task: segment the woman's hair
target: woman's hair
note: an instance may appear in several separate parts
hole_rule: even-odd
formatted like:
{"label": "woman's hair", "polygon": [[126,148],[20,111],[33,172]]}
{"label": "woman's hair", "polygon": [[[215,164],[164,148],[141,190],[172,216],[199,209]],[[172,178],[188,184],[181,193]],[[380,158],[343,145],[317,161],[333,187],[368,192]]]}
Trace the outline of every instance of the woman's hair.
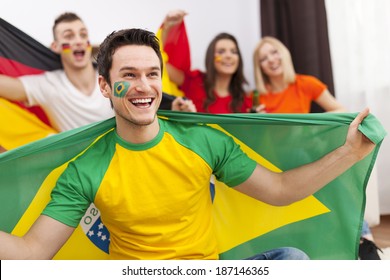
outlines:
{"label": "woman's hair", "polygon": [[220,33],[211,41],[207,49],[206,54],[205,61],[206,73],[204,81],[204,86],[206,93],[206,98],[203,105],[207,113],[208,109],[208,106],[215,101],[214,89],[216,81],[217,74],[214,63],[215,59],[215,48],[218,41],[223,39],[227,39],[233,41],[236,46],[239,58],[239,62],[237,70],[233,75],[229,85],[229,91],[232,97],[232,102],[230,105],[232,112],[241,112],[241,108],[244,100],[245,92],[243,85],[247,83],[243,73],[243,61],[237,40],[236,41],[235,37],[227,33]]}
{"label": "woman's hair", "polygon": [[253,55],[254,71],[254,75],[256,88],[259,94],[264,94],[267,92],[266,85],[270,83],[269,77],[262,71],[260,63],[259,51],[265,43],[271,44],[278,52],[280,56],[283,70],[283,77],[285,82],[289,84],[295,81],[295,77],[296,73],[294,68],[290,52],[284,44],[276,38],[268,36],[264,36],[259,42],[256,46]]}
{"label": "woman's hair", "polygon": [[163,72],[163,63],[162,56],[160,50],[159,41],[155,34],[151,32],[146,30],[133,28],[134,29],[126,29],[118,31],[113,32],[105,38],[105,40],[101,43],[97,57],[97,66],[99,75],[103,76],[106,81],[110,84],[110,77],[109,72],[112,66],[114,52],[119,48],[123,46],[130,45],[134,45],[147,46],[152,48],[158,57],[160,61],[161,73]]}

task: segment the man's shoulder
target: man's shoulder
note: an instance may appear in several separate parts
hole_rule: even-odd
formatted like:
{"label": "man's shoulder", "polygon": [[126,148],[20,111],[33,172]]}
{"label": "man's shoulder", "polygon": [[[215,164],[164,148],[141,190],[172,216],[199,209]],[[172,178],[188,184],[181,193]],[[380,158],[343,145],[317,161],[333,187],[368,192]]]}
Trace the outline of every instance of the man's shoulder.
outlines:
{"label": "man's shoulder", "polygon": [[110,152],[109,154],[110,147],[114,147],[115,141],[115,129],[113,128],[106,132],[102,133],[102,135],[98,136],[97,137],[93,143],[93,144],[89,145],[85,150],[81,152],[74,162],[78,164],[84,165],[84,163],[88,163],[85,165],[91,165],[90,163],[91,159],[99,159],[98,161],[107,156],[110,157]]}
{"label": "man's shoulder", "polygon": [[41,73],[24,75],[19,77],[18,78],[23,81],[34,80],[48,80],[52,79],[56,77],[58,78],[63,76],[64,74],[64,72],[61,68],[60,70],[46,71]]}
{"label": "man's shoulder", "polygon": [[20,77],[21,79],[40,80],[45,80],[51,82],[51,81],[60,80],[66,77],[64,70],[60,69],[59,70],[47,71],[44,72],[39,74],[29,75],[24,76]]}
{"label": "man's shoulder", "polygon": [[46,77],[50,77],[61,78],[66,77],[65,71],[62,69],[56,69],[58,70],[48,71],[44,72],[44,75],[48,76]]}
{"label": "man's shoulder", "polygon": [[200,141],[200,139],[209,139],[210,141],[214,139],[220,139],[220,137],[227,137],[227,135],[218,129],[215,128],[215,126],[206,123],[202,123],[186,122],[166,120],[163,119],[161,120],[164,124],[164,130],[177,138],[186,139],[189,141]]}

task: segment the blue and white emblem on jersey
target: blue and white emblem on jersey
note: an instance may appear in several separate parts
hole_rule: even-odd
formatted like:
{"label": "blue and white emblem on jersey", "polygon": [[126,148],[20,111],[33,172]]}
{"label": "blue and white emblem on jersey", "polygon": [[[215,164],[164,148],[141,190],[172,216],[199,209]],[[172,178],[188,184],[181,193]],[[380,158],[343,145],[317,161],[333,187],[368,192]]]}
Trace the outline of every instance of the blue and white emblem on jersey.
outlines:
{"label": "blue and white emblem on jersey", "polygon": [[80,225],[83,231],[92,243],[96,246],[101,250],[108,254],[109,252],[110,235],[107,229],[103,224],[100,218],[100,212],[92,202],[91,204],[80,222]]}

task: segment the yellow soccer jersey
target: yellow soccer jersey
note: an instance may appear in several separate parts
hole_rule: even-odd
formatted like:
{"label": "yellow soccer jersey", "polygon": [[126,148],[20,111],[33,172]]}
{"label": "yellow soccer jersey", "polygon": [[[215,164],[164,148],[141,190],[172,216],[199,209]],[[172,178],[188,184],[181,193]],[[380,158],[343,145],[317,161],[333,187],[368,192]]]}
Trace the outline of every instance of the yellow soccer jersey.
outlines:
{"label": "yellow soccer jersey", "polygon": [[92,201],[100,210],[102,220],[110,233],[110,242],[109,253],[111,259],[218,259],[217,243],[211,210],[212,204],[210,193],[210,177],[213,173],[217,179],[232,187],[244,182],[253,172],[256,162],[247,157],[231,137],[215,129],[201,125],[188,125],[159,119],[160,127],[159,134],[152,141],[142,144],[132,144],[123,140],[113,131],[105,135],[76,160],[70,163],[67,169],[60,177],[52,193],[52,199],[43,213],[72,227],[76,227]]}

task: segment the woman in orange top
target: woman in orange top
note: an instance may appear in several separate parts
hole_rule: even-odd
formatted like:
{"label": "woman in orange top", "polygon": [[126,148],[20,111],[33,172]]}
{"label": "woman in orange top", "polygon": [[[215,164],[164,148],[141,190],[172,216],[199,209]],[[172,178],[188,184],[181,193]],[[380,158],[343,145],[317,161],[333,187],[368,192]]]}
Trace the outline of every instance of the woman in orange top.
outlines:
{"label": "woman in orange top", "polygon": [[[257,45],[254,52],[254,67],[256,87],[260,104],[257,108],[257,112],[278,113],[309,113],[312,100],[320,106],[327,112],[345,112],[346,110],[330,93],[326,85],[316,78],[312,76],[297,74],[294,69],[290,52],[278,39],[266,36]],[[253,98],[258,98],[255,93]]]}

